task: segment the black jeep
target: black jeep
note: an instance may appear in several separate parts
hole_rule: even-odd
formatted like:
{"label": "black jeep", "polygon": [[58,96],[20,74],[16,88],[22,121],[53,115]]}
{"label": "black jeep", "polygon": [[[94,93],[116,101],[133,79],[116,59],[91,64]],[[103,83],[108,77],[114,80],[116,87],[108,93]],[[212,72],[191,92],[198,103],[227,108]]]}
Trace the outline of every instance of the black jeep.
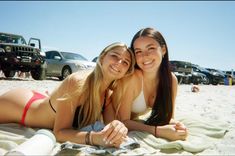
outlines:
{"label": "black jeep", "polygon": [[[41,80],[45,79],[46,65],[45,58],[46,57],[41,54],[41,43],[39,39],[34,38],[30,38],[28,45],[25,40],[22,36],[13,34],[5,33],[1,33],[0,31],[0,68],[3,72],[6,78],[7,77],[13,77],[17,71],[27,72],[31,72],[31,76],[36,80]],[[35,47],[36,45],[37,43],[37,47]]]}

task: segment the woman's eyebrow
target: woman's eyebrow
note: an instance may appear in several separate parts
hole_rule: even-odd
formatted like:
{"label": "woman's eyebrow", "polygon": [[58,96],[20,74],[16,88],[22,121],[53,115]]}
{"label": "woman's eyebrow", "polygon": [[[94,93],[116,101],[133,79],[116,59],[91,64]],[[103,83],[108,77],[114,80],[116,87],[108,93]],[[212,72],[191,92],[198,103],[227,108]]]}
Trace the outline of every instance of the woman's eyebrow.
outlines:
{"label": "woman's eyebrow", "polygon": [[[129,62],[130,64],[131,61],[132,60],[128,58],[124,58],[124,60]],[[120,58],[121,54],[115,51],[112,52],[116,54],[117,54]]]}
{"label": "woman's eyebrow", "polygon": [[155,45],[151,43],[152,44],[149,44],[145,47],[155,46]]}
{"label": "woman's eyebrow", "polygon": [[[155,46],[155,44],[151,43],[146,46],[147,48],[151,46]],[[134,50],[141,50],[141,48],[134,48]]]}

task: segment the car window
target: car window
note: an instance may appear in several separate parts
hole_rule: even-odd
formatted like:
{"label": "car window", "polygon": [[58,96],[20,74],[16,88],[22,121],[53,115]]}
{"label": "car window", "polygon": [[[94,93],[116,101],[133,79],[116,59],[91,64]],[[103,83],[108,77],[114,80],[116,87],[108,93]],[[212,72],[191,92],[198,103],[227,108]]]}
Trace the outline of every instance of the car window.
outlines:
{"label": "car window", "polygon": [[56,51],[48,51],[50,52],[46,52],[46,59],[54,59],[56,57],[54,56],[58,56],[61,57],[59,53]]}
{"label": "car window", "polygon": [[75,53],[65,52],[61,52],[61,53],[65,59],[76,60],[80,60],[87,61],[87,59],[83,56],[79,54]]}
{"label": "car window", "polygon": [[51,57],[51,52],[46,52],[46,59],[50,59],[51,58],[50,55]]}
{"label": "car window", "polygon": [[21,36],[6,34],[0,34],[0,42],[3,43],[8,43],[21,44],[25,44],[26,46],[26,43],[23,37]]}
{"label": "car window", "polygon": [[59,53],[56,51],[52,51],[51,56],[50,58],[53,59],[55,59],[55,56],[57,56],[61,57]]}

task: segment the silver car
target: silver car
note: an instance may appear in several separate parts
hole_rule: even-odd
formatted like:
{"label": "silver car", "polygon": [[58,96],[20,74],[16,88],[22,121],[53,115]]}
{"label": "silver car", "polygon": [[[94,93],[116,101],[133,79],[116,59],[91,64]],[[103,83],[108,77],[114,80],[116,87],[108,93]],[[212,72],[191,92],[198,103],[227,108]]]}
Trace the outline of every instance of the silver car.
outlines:
{"label": "silver car", "polygon": [[96,63],[89,61],[84,57],[81,55],[77,53],[68,52],[56,51],[47,51],[46,53],[45,51],[46,57],[47,66],[46,75],[49,76],[57,77],[61,80],[65,79],[67,76],[74,72],[79,71],[77,70],[91,69],[95,67]]}

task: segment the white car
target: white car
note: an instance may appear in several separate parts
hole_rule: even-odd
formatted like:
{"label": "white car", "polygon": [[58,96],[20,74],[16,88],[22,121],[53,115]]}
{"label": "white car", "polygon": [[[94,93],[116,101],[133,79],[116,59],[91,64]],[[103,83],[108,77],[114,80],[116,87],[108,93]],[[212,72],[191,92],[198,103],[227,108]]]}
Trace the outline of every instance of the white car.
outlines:
{"label": "white car", "polygon": [[70,52],[66,52],[58,51],[52,50],[54,51],[49,51],[45,52],[46,54],[46,58],[47,66],[46,75],[49,76],[57,77],[61,80],[65,79],[70,74],[79,70],[90,69],[94,68],[96,65],[96,63],[89,61],[83,56],[77,53]]}

